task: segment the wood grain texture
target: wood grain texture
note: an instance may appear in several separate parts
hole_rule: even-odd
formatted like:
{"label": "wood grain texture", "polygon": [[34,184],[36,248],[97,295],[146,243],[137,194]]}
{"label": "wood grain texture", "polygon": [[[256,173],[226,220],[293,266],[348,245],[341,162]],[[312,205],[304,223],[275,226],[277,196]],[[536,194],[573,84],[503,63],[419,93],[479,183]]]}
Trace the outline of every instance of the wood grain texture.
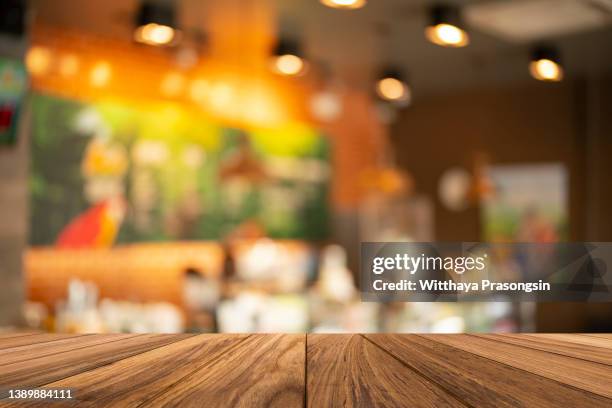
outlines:
{"label": "wood grain texture", "polygon": [[[111,406],[120,405],[126,407],[136,407],[146,403],[180,382],[184,381],[199,370],[222,358],[248,337],[247,335],[199,335],[158,348],[135,356],[129,357],[118,362],[66,378],[46,385],[50,387],[63,387],[83,389],[78,394],[79,403],[90,402],[100,406]],[[130,388],[125,387],[126,382],[130,383]]]}
{"label": "wood grain texture", "polygon": [[30,332],[24,331],[26,332],[0,332],[0,340],[17,337],[25,336],[29,336],[33,335],[40,334],[39,332]]}
{"label": "wood grain texture", "polygon": [[305,396],[305,335],[260,334],[250,336],[228,352],[196,370],[173,387],[150,396],[141,406],[176,406],[199,407],[203,405],[219,407],[302,407]]}
{"label": "wood grain texture", "polygon": [[432,335],[424,335],[424,337],[477,355],[482,357],[562,383],[572,387],[588,391],[605,397],[612,398],[612,369],[608,366],[551,353],[543,353],[537,350],[513,345],[498,341],[493,337],[484,338],[471,335],[453,335],[432,337]]}
{"label": "wood grain texture", "polygon": [[30,335],[13,337],[1,338],[0,341],[0,350],[16,347],[40,343],[45,343],[59,340],[64,339],[82,337],[86,335],[62,334],[38,334],[34,335]]}
{"label": "wood grain texture", "polygon": [[[410,367],[446,390],[454,393],[463,401],[472,406],[485,407],[499,407],[536,406],[545,407],[578,406],[582,404],[593,407],[603,407],[610,406],[610,399],[554,381],[528,371],[518,369],[461,349],[455,345],[459,346],[477,339],[463,335],[439,335],[435,336],[399,335],[367,335],[366,337],[376,343]],[[497,346],[489,344],[489,349],[496,350]],[[513,357],[520,360],[520,354],[516,353]],[[586,362],[577,359],[579,365]]]}
{"label": "wood grain texture", "polygon": [[585,349],[592,347],[608,348],[612,350],[612,342],[611,340],[594,337],[586,336],[582,336],[574,334],[562,334],[545,333],[541,334],[527,334],[521,335],[528,338],[535,336],[539,338],[544,338],[551,339],[577,344],[581,346],[587,346]]}
{"label": "wood grain texture", "polygon": [[454,396],[427,379],[417,374],[377,346],[360,335],[309,335],[307,355],[308,378],[307,403],[308,407],[385,407],[398,406],[421,407],[465,407]]}
{"label": "wood grain texture", "polygon": [[540,335],[507,334],[501,335],[480,335],[481,337],[542,351],[594,362],[612,366],[612,348],[590,345],[588,348],[573,342],[556,338],[544,337]]}
{"label": "wood grain texture", "polygon": [[583,336],[597,337],[605,339],[612,340],[612,334],[596,333],[584,333],[580,335],[584,335]]}
{"label": "wood grain texture", "polygon": [[[80,335],[19,334],[13,336],[8,333],[0,337],[0,388],[65,387],[73,389],[78,407],[158,407],[162,406],[269,407],[333,407],[337,406],[382,407],[567,407],[571,406],[612,407],[612,337],[608,335],[539,334],[473,335],[326,335],[247,334],[241,335]],[[0,407],[50,407],[50,401],[25,401],[11,403],[0,399]],[[51,406],[74,406],[69,403],[59,401]]]}
{"label": "wood grain texture", "polygon": [[39,358],[35,358],[2,365],[0,365],[0,388],[6,388],[18,386],[22,388],[38,387],[57,380],[115,362],[130,356],[144,352],[157,347],[177,341],[185,336],[173,335],[99,335],[103,336],[116,336],[116,339],[108,338],[102,343],[82,348],[75,346],[67,350],[62,348],[56,353],[47,353]]}
{"label": "wood grain texture", "polygon": [[[102,335],[78,336],[65,337],[52,342],[38,342],[30,344],[1,349],[0,352],[0,366],[14,364],[23,361],[40,359],[49,356],[58,355],[65,352],[73,352],[80,349],[84,349],[101,344],[106,344],[135,337],[138,335],[130,334],[100,334]],[[63,358],[63,356],[58,357]]]}

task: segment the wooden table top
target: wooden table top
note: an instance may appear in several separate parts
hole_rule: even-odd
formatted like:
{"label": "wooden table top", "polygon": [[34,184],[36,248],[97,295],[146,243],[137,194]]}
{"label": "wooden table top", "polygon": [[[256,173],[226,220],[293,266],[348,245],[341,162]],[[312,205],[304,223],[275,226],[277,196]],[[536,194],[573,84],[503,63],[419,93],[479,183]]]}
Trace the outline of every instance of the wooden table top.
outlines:
{"label": "wooden table top", "polygon": [[[370,335],[294,334],[210,335],[108,334],[94,335],[22,334],[0,334],[0,390],[40,387],[52,388],[69,387],[79,404],[63,401],[61,406],[95,406],[144,407],[167,406],[231,406],[328,407],[332,406],[439,407],[449,406],[488,407],[612,407],[612,334],[420,335],[374,334]],[[49,406],[48,401],[13,402],[13,406]],[[5,398],[0,406],[11,406]]]}

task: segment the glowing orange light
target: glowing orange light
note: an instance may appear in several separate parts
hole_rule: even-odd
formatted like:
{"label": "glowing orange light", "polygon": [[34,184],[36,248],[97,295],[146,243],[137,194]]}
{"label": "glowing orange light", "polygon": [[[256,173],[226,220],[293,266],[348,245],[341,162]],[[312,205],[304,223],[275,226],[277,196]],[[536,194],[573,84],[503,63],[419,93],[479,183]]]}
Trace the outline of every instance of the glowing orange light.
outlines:
{"label": "glowing orange light", "polygon": [[366,5],[366,0],[320,0],[321,3],[329,7],[343,9],[357,9],[362,7]]}
{"label": "glowing orange light", "polygon": [[43,47],[35,46],[30,49],[27,54],[25,60],[27,69],[30,74],[35,75],[42,75],[48,72],[51,64],[52,55],[50,50]]}
{"label": "glowing orange light", "polygon": [[226,83],[216,83],[210,90],[210,103],[213,108],[220,109],[227,109],[231,108],[234,97],[234,90],[232,86]]}
{"label": "glowing orange light", "polygon": [[94,65],[90,73],[90,82],[92,86],[97,87],[102,87],[108,84],[110,80],[111,76],[111,67],[109,63],[102,61]]}
{"label": "glowing orange light", "polygon": [[376,88],[377,94],[382,98],[386,100],[393,101],[406,101],[409,97],[409,91],[407,85],[398,79],[390,77],[382,79],[378,81]]}
{"label": "glowing orange light", "polygon": [[435,25],[427,27],[425,33],[428,40],[437,45],[448,47],[463,47],[469,45],[469,38],[468,33],[457,26],[445,23]]}
{"label": "glowing orange light", "polygon": [[274,62],[274,70],[278,73],[283,75],[292,76],[298,75],[304,72],[305,68],[305,64],[302,58],[295,55],[290,54],[286,54],[275,57]]}
{"label": "glowing orange light", "polygon": [[134,34],[134,39],[138,42],[144,43],[150,45],[166,45],[171,43],[176,38],[176,31],[171,27],[154,23],[151,23],[144,25],[137,28]]}
{"label": "glowing orange light", "polygon": [[535,79],[543,81],[556,82],[560,82],[563,78],[564,72],[562,67],[556,62],[549,59],[544,58],[534,61],[530,62],[529,69],[531,74]]}

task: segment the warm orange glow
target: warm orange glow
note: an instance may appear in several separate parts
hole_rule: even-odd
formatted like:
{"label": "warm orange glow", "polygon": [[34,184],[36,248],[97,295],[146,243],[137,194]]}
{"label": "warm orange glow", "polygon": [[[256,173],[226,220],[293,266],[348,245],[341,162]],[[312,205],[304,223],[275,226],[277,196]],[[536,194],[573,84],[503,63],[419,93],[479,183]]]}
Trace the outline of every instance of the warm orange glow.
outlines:
{"label": "warm orange glow", "polygon": [[[175,56],[150,47],[143,47],[131,42],[106,38],[101,39],[84,33],[37,26],[32,39],[32,43],[46,51],[35,51],[33,55],[43,55],[43,61],[49,61],[43,75],[32,75],[31,87],[37,91],[51,93],[69,98],[95,99],[103,97],[119,100],[125,98],[143,103],[158,100],[172,101],[182,108],[199,112],[212,120],[239,127],[277,126],[292,120],[305,120],[307,107],[302,105],[307,98],[303,86],[293,81],[287,81],[267,69],[257,69],[260,65],[270,61],[269,42],[260,48],[261,53],[255,68],[251,65],[238,67],[228,62],[229,55],[221,52],[198,61],[197,65],[188,70],[177,69]],[[68,56],[75,56],[77,69],[74,75],[74,59]],[[52,41],[57,36],[62,41]]]}
{"label": "warm orange glow", "polygon": [[97,87],[102,87],[108,84],[110,80],[111,76],[111,68],[109,63],[103,61],[95,64],[92,69],[90,73],[90,82],[92,86]]}
{"label": "warm orange glow", "polygon": [[320,0],[321,3],[329,7],[343,9],[357,9],[362,7],[366,5],[366,0]]}
{"label": "warm orange glow", "polygon": [[563,68],[557,63],[549,59],[539,59],[539,60],[530,62],[529,68],[531,76],[538,80],[553,82],[558,82],[562,80],[564,75]]}
{"label": "warm orange glow", "polygon": [[163,95],[169,97],[176,97],[180,95],[183,91],[185,87],[185,78],[180,74],[176,72],[171,72],[166,74],[162,81],[160,85],[160,89]]}
{"label": "warm orange glow", "polygon": [[382,79],[378,81],[376,88],[377,94],[382,98],[386,100],[393,101],[404,101],[408,100],[409,96],[409,91],[406,85],[401,81],[395,78],[388,77]]}
{"label": "warm orange glow", "polygon": [[468,33],[456,26],[449,24],[443,23],[427,27],[425,32],[428,40],[437,45],[448,47],[463,47],[469,45],[469,38]]}
{"label": "warm orange glow", "polygon": [[174,29],[168,26],[153,23],[149,23],[136,29],[134,36],[135,41],[151,45],[166,45],[171,43],[176,38],[176,33]]}
{"label": "warm orange glow", "polygon": [[305,68],[305,64],[302,58],[294,55],[288,54],[275,57],[274,62],[274,70],[278,73],[284,75],[291,76],[298,75],[304,72]]}
{"label": "warm orange glow", "polygon": [[33,75],[41,75],[47,73],[50,67],[51,63],[52,56],[50,50],[44,47],[35,46],[30,49],[27,53],[25,61],[29,73]]}
{"label": "warm orange glow", "polygon": [[230,109],[236,105],[235,94],[235,90],[230,84],[226,83],[220,82],[211,87],[210,92],[210,97],[209,102],[212,107],[218,110]]}
{"label": "warm orange glow", "polygon": [[60,75],[64,77],[70,77],[76,75],[78,71],[79,65],[79,60],[75,55],[71,54],[66,54],[61,57],[59,61],[59,65],[58,67]]}
{"label": "warm orange glow", "polygon": [[248,123],[264,126],[281,122],[281,113],[275,104],[274,101],[260,95],[249,95],[244,102],[244,120]]}
{"label": "warm orange glow", "polygon": [[203,79],[195,79],[191,84],[189,91],[191,99],[196,102],[201,103],[206,101],[209,95],[209,85],[207,81]]}

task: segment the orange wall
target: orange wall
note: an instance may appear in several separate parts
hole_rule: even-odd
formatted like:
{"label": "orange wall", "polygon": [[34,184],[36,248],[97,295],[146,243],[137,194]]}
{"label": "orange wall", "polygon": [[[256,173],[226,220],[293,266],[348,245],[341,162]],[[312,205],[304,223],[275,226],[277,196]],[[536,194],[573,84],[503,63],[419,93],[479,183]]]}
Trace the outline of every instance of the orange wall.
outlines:
{"label": "orange wall", "polygon": [[[317,91],[318,82],[315,72],[304,78],[286,78],[271,73],[267,64],[267,42],[261,38],[255,42],[254,49],[244,54],[235,38],[227,38],[213,46],[196,65],[188,69],[177,68],[174,51],[141,45],[126,40],[90,34],[77,30],[38,23],[33,26],[31,51],[27,60],[32,75],[31,84],[34,90],[82,100],[92,100],[111,97],[128,99],[135,102],[156,100],[176,102],[204,116],[211,117],[227,124],[248,127],[271,127],[293,121],[306,122],[318,127],[330,137],[333,147],[332,203],[338,209],[351,209],[356,207],[360,197],[359,172],[379,164],[387,143],[386,128],[377,118],[370,94],[364,90],[347,87],[340,92],[343,108],[341,116],[331,123],[318,123],[309,112],[308,103],[310,96]],[[182,77],[182,87],[176,95],[169,96],[162,90],[164,81],[170,73]],[[99,64],[107,65],[107,79],[102,83],[95,84],[92,79]],[[75,63],[70,70],[65,68],[71,58]]]}

